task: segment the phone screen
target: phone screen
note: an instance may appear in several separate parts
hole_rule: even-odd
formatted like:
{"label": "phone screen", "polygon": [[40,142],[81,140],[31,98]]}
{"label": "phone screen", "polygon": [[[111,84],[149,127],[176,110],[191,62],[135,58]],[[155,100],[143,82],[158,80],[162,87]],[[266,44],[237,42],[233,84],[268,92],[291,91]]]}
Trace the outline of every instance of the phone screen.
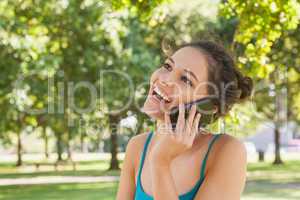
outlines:
{"label": "phone screen", "polygon": [[[197,113],[201,113],[201,119],[200,117],[199,127],[204,127],[209,124],[213,122],[215,120],[215,116],[213,112],[214,106],[214,105],[211,98],[204,97],[204,98],[188,103],[187,102],[184,106],[185,110],[185,119],[187,119],[190,110],[193,104],[196,104]],[[179,108],[178,106],[176,107],[171,109],[170,118],[172,124],[172,128],[175,129],[179,113]]]}

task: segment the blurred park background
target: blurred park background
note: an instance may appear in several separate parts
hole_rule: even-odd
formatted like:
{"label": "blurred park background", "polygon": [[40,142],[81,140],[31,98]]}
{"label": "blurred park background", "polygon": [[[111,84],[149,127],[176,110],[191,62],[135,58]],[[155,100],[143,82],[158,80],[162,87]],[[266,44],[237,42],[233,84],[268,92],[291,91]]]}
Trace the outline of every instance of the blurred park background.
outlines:
{"label": "blurred park background", "polygon": [[241,200],[300,200],[300,12],[300,1],[290,0],[119,0],[0,0],[0,7],[0,200],[48,200],[52,199],[61,200],[71,199],[86,200],[97,199],[110,200],[115,199],[120,171],[127,142],[134,135],[153,129],[153,123],[139,111],[148,89],[149,76],[162,62],[164,58],[161,48],[163,38],[175,46],[184,42],[203,39],[212,39],[222,43],[234,53],[239,68],[246,74],[254,79],[255,87],[251,100],[241,105],[236,105],[228,115],[207,128],[214,133],[223,132],[236,136],[244,142],[248,153],[248,167],[246,187]]}

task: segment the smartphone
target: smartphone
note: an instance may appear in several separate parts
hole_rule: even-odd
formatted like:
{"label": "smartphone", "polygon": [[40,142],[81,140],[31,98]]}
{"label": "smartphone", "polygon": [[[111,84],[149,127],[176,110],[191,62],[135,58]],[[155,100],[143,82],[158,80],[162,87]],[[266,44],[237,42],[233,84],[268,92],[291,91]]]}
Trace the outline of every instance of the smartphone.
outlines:
{"label": "smartphone", "polygon": [[[209,124],[215,121],[216,117],[214,113],[213,114],[214,105],[211,98],[205,97],[195,101],[184,104],[185,112],[185,119],[187,119],[189,114],[189,112],[193,104],[196,104],[196,113],[200,113],[201,115],[200,121],[199,123],[198,130],[200,127],[204,127]],[[170,114],[170,118],[173,130],[175,129],[177,122],[177,121],[179,114],[179,106],[172,108]]]}

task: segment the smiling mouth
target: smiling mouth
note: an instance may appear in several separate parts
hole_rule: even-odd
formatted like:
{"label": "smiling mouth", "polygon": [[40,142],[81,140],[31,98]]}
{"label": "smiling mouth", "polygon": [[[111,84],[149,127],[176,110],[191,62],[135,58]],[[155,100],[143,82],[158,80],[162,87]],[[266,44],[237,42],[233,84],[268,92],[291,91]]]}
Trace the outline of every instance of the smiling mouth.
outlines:
{"label": "smiling mouth", "polygon": [[166,103],[170,103],[171,101],[165,93],[160,90],[157,86],[154,86],[154,88],[152,94],[154,96],[160,101],[162,101]]}

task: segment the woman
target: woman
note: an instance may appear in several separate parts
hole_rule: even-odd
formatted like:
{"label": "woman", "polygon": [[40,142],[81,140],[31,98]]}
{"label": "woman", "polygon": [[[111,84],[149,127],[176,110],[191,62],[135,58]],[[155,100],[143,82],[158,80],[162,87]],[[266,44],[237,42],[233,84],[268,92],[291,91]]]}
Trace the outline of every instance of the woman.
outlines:
{"label": "woman", "polygon": [[[252,88],[252,81],[249,77],[245,77],[235,68],[233,60],[223,47],[211,41],[201,41],[182,45],[171,56],[166,59],[165,63],[152,74],[148,96],[143,107],[143,111],[156,121],[157,128],[153,132],[140,134],[132,138],[127,145],[125,158],[123,164],[117,196],[117,200],[173,200],[177,199],[184,200],[239,200],[244,187],[246,178],[246,152],[243,143],[237,139],[226,134],[215,134],[209,133],[202,128],[198,128],[201,117],[201,112],[196,111],[196,106],[192,106],[186,118],[183,104],[205,97],[215,97],[212,101],[214,106],[212,112],[216,118],[227,113],[235,103],[245,100],[250,96]],[[174,130],[170,120],[170,109],[179,105],[179,115]]]}

